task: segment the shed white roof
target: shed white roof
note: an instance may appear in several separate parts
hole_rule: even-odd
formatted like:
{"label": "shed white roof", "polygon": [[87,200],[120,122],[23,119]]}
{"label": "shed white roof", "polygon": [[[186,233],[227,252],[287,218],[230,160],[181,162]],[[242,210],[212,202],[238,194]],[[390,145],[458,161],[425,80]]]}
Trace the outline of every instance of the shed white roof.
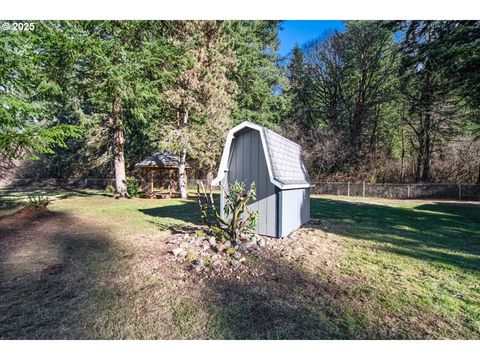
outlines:
{"label": "shed white roof", "polygon": [[314,185],[309,177],[303,155],[301,146],[271,130],[259,125],[249,122],[244,122],[229,131],[223,153],[217,178],[212,181],[212,185],[218,185],[223,179],[228,169],[228,160],[232,143],[236,133],[246,128],[250,128],[259,131],[266,159],[270,180],[273,184],[282,189],[302,188],[313,187]]}

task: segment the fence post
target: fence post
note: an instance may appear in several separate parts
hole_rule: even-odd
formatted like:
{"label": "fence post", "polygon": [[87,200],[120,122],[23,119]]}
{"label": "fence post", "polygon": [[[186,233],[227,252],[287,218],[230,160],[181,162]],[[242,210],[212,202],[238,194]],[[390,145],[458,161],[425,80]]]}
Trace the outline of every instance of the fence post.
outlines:
{"label": "fence post", "polygon": [[350,183],[348,180],[347,185],[347,196],[350,196]]}
{"label": "fence post", "polygon": [[462,183],[458,184],[458,197],[460,201],[462,198],[462,184],[460,184]]}
{"label": "fence post", "polygon": [[365,181],[363,181],[362,192],[363,197],[365,197]]}
{"label": "fence post", "polygon": [[410,191],[410,185],[407,185],[407,199],[411,198],[410,197],[410,193],[411,189]]}

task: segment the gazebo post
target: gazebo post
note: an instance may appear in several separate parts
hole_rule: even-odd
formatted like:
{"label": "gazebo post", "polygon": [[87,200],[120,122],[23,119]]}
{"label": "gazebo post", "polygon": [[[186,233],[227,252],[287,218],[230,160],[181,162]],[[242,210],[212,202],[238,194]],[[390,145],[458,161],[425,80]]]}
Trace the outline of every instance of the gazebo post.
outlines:
{"label": "gazebo post", "polygon": [[171,168],[169,171],[169,186],[168,186],[170,198],[172,195],[172,188],[171,184],[172,186],[173,176],[173,171]]}
{"label": "gazebo post", "polygon": [[160,174],[160,190],[163,191],[163,167],[159,167],[158,169]]}
{"label": "gazebo post", "polygon": [[150,186],[150,194],[153,194],[154,185],[153,180],[153,176],[152,169],[150,168],[148,168],[148,175]]}

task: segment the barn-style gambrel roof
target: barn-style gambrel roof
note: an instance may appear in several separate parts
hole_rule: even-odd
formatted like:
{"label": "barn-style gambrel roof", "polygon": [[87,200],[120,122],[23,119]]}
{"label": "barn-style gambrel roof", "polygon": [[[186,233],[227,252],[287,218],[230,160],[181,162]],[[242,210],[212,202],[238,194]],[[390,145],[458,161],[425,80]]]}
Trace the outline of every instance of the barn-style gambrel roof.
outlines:
{"label": "barn-style gambrel roof", "polygon": [[275,185],[281,189],[288,189],[313,187],[314,185],[309,177],[305,163],[301,146],[271,130],[259,125],[249,122],[244,122],[229,131],[223,153],[217,178],[213,180],[212,185],[219,185],[228,170],[228,160],[233,140],[238,132],[246,128],[250,128],[259,131],[266,159],[270,181]]}
{"label": "barn-style gambrel roof", "polygon": [[[155,153],[150,156],[139,162],[134,166],[138,167],[178,167],[180,161],[180,157],[167,151],[163,151]],[[190,167],[187,163],[185,167]]]}

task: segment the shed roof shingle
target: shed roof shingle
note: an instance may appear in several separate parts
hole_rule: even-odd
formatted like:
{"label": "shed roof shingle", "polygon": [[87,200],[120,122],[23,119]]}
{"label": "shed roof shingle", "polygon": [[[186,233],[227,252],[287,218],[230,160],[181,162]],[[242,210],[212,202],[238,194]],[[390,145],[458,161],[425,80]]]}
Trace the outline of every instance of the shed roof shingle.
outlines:
{"label": "shed roof shingle", "polygon": [[301,146],[271,130],[263,128],[267,145],[267,149],[271,164],[273,176],[276,180],[285,185],[301,185],[310,186],[312,183],[305,165]]}

